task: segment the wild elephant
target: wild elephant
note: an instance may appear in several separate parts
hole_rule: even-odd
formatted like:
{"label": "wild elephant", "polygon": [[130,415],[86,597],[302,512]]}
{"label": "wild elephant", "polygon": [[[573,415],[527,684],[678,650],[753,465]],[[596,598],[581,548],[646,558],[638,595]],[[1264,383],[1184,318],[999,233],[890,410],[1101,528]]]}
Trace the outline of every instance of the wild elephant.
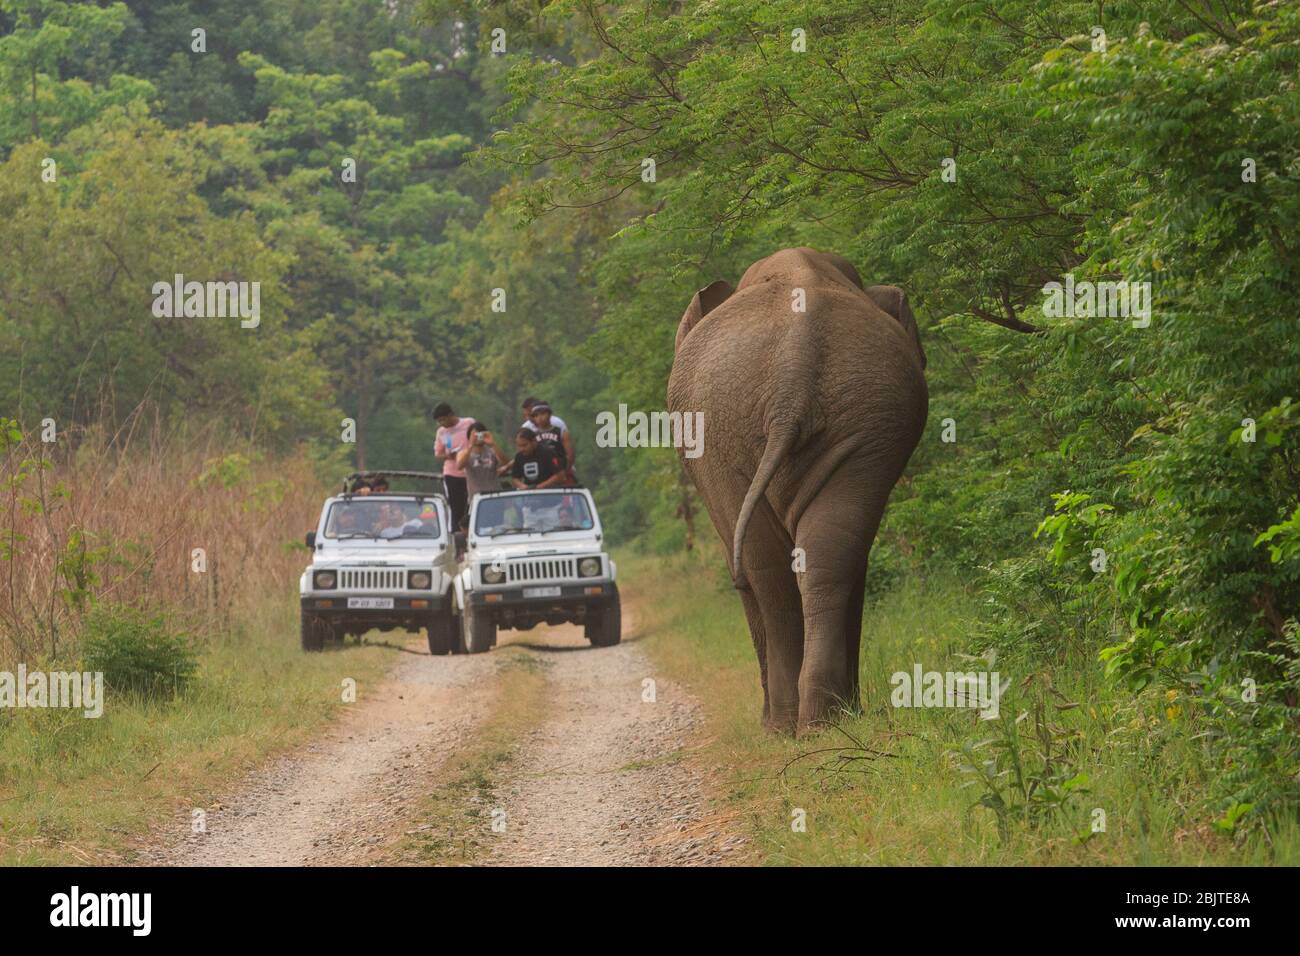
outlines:
{"label": "wild elephant", "polygon": [[894,286],[864,287],[856,270],[845,258],[805,248],[784,249],[750,266],[735,289],[720,280],[697,292],[680,322],[667,395],[671,412],[703,412],[704,448],[697,458],[678,454],[727,550],[731,575],[740,593],[760,666],[764,723],[773,730],[803,732],[831,718],[838,707],[859,707],[858,666],[865,577],[869,552],[889,496],[924,430],[928,405],[924,354],[906,294]]}

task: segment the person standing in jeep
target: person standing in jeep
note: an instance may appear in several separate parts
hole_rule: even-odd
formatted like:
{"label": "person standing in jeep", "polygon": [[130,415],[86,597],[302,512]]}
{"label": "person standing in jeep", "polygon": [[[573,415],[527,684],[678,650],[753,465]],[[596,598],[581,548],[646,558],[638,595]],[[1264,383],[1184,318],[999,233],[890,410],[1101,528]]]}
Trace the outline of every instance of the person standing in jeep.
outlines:
{"label": "person standing in jeep", "polygon": [[534,401],[529,413],[529,421],[522,426],[535,432],[543,445],[550,444],[561,454],[566,471],[566,484],[576,484],[576,476],[574,471],[575,451],[572,435],[562,419],[554,415],[548,403],[543,401]]}
{"label": "person standing in jeep", "polygon": [[480,422],[474,422],[469,429],[466,447],[457,455],[456,463],[466,473],[469,503],[477,494],[501,490],[500,475],[510,460],[498,445],[488,427]]}
{"label": "person standing in jeep", "polygon": [[439,425],[435,440],[437,458],[443,462],[443,481],[451,514],[453,528],[458,528],[463,518],[468,515],[468,497],[465,471],[457,461],[458,455],[468,444],[468,431],[475,421],[471,418],[457,416],[449,404],[444,402],[434,407],[433,416]]}
{"label": "person standing in jeep", "polygon": [[512,485],[518,489],[534,489],[547,488],[562,484],[568,478],[562,457],[562,453],[549,443],[539,442],[536,432],[522,427],[516,434],[517,454],[511,467]]}

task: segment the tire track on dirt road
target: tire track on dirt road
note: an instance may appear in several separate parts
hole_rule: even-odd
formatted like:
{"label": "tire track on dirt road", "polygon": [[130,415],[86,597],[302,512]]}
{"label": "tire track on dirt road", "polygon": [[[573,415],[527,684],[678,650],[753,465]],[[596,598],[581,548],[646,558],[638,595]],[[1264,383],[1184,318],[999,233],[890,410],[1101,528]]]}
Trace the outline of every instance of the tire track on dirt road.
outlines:
{"label": "tire track on dirt road", "polygon": [[[591,648],[579,627],[566,625],[500,633],[500,648],[484,654],[434,657],[423,650],[423,641],[409,640],[394,667],[374,689],[358,688],[358,702],[315,740],[252,771],[221,800],[207,805],[206,833],[191,833],[190,810],[178,812],[136,862],[178,866],[343,865],[401,862],[388,854],[421,820],[421,800],[441,783],[440,771],[451,754],[475,747],[474,731],[494,714],[503,664],[522,655],[539,661],[547,686],[535,724],[516,741],[489,798],[467,792],[484,849],[472,862],[493,865],[715,865],[743,862],[748,849],[729,818],[711,811],[712,780],[689,754],[702,725],[702,710],[685,689],[659,676],[638,643],[631,618],[625,617],[625,642],[613,647]],[[506,810],[506,831],[492,830],[493,808]],[[654,702],[643,701],[643,680],[654,679]]]}
{"label": "tire track on dirt road", "polygon": [[490,709],[497,661],[491,654],[435,658],[423,650],[423,640],[408,641],[398,662],[373,691],[359,686],[357,703],[317,739],[251,773],[237,786],[234,795],[207,809],[206,833],[191,833],[189,812],[174,822],[174,831],[185,835],[142,853],[142,863],[189,866],[361,865],[370,855],[397,838],[445,758],[464,742]]}
{"label": "tire track on dirt road", "polygon": [[[495,844],[484,862],[499,865],[724,865],[742,862],[748,848],[730,819],[709,809],[712,781],[688,753],[702,723],[702,709],[683,687],[661,677],[637,643],[633,619],[625,613],[623,644],[599,649],[589,646],[580,627],[567,625],[501,634],[502,644],[520,646],[546,663],[549,710],[543,722],[522,740],[507,779],[493,792],[493,805],[483,812],[504,811],[505,832],[493,834]],[[654,680],[654,701],[644,700],[645,680]]]}

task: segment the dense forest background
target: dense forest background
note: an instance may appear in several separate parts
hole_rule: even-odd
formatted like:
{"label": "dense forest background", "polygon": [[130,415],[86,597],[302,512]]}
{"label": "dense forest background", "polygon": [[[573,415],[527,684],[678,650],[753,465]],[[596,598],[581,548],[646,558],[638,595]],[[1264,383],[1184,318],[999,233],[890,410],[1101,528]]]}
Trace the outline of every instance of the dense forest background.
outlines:
{"label": "dense forest background", "polygon": [[[1289,2],[984,0],[631,2],[280,0],[84,3],[0,0],[0,411],[29,433],[52,417],[63,431],[122,426],[147,407],[179,430],[217,429],[248,455],[307,448],[328,477],[355,461],[382,468],[432,465],[432,406],[442,400],[508,434],[528,393],[548,398],[576,432],[582,476],[597,489],[612,536],[657,552],[712,546],[712,534],[669,451],[595,448],[597,411],[662,408],[676,325],[694,290],[784,246],[807,245],[847,255],[870,282],[903,285],[913,302],[929,359],[930,425],[876,544],[869,584],[879,596],[909,576],[953,574],[982,602],[981,624],[970,645],[1024,661],[1058,661],[1081,650],[1106,681],[1170,699],[1169,718],[1195,708],[1213,804],[1231,820],[1278,821],[1300,804],[1300,287],[1296,225],[1300,215],[1300,10]],[[262,323],[153,318],[150,287],[173,276],[261,281]],[[1043,288],[1066,278],[1152,283],[1152,319],[1045,315]],[[356,445],[339,442],[343,417],[357,422]]]}

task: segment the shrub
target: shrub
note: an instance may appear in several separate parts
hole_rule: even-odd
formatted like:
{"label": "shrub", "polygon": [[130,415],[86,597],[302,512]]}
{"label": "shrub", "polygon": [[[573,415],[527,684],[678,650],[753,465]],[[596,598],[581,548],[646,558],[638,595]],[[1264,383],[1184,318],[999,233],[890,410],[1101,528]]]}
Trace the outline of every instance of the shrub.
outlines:
{"label": "shrub", "polygon": [[182,694],[196,675],[198,668],[197,656],[187,635],[172,630],[161,615],[150,615],[129,606],[109,605],[96,607],[86,616],[81,645],[84,666],[89,670],[102,672],[107,686],[116,692],[136,695],[148,699],[158,699]]}

